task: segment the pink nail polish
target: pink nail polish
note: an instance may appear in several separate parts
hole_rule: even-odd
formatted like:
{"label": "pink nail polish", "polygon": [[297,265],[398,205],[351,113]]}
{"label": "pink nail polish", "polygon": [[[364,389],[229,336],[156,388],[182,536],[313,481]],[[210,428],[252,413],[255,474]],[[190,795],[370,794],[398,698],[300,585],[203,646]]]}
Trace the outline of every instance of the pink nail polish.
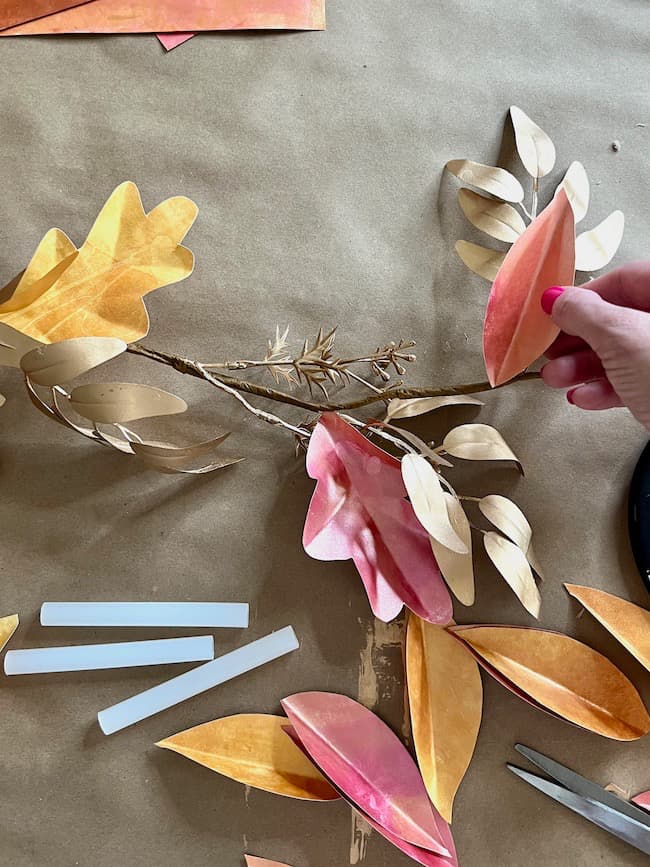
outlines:
{"label": "pink nail polish", "polygon": [[550,315],[557,298],[564,292],[564,288],[555,286],[545,290],[541,298],[541,305],[544,312]]}
{"label": "pink nail polish", "polygon": [[566,395],[567,400],[571,405],[575,405],[574,402],[573,396],[576,389],[575,388],[569,390]]}

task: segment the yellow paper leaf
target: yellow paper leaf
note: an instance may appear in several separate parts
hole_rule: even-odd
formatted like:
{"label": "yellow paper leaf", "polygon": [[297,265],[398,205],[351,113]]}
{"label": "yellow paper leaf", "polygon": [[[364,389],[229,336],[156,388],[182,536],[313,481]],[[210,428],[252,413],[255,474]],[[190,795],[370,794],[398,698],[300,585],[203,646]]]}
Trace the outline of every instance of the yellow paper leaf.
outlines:
{"label": "yellow paper leaf", "polygon": [[[0,306],[0,319],[19,331],[45,342],[53,342],[80,336],[118,337],[128,343],[143,337],[149,329],[148,315],[142,299],[144,295],[162,286],[182,280],[193,271],[193,255],[179,244],[197,216],[196,204],[183,197],[170,198],[145,215],[137,187],[128,181],[117,188],[104,206],[82,247],[34,283],[29,281],[18,288],[12,297]],[[35,266],[32,270],[35,277],[40,269]]]}
{"label": "yellow paper leaf", "polygon": [[467,553],[467,546],[454,529],[450,521],[444,496],[437,472],[423,456],[409,453],[403,457],[401,463],[402,475],[407,492],[417,518],[430,535],[444,546],[459,553]]}
{"label": "yellow paper leaf", "polygon": [[83,385],[76,388],[70,394],[69,405],[79,415],[98,423],[121,423],[144,418],[181,413],[187,410],[187,405],[184,400],[167,392],[151,386],[131,383],[108,382]]}
{"label": "yellow paper leaf", "polygon": [[492,237],[512,244],[525,230],[526,226],[521,216],[511,205],[490,199],[468,189],[460,189],[458,193],[458,199],[460,207],[471,224]]}
{"label": "yellow paper leaf", "polygon": [[490,426],[482,424],[467,424],[452,429],[443,440],[443,447],[451,455],[460,458],[470,460],[511,460],[520,463],[518,459],[497,430]]}
{"label": "yellow paper leaf", "polygon": [[19,618],[17,614],[0,618],[0,652],[2,651],[15,632],[19,624]]}
{"label": "yellow paper leaf", "polygon": [[436,397],[408,399],[394,399],[389,402],[386,419],[400,419],[416,417],[446,406],[457,405],[484,405],[482,401],[472,396],[459,394]]}
{"label": "yellow paper leaf", "polygon": [[483,497],[479,502],[478,506],[483,515],[508,538],[523,551],[535,572],[542,578],[543,576],[532,546],[532,528],[520,508],[513,502],[504,496],[494,494]]}
{"label": "yellow paper leaf", "polygon": [[602,268],[609,263],[616,253],[622,240],[624,229],[624,215],[622,211],[618,210],[612,213],[593,229],[579,235],[576,239],[576,270],[583,271],[594,271]]}
{"label": "yellow paper leaf", "polygon": [[186,447],[180,447],[169,444],[160,444],[132,442],[131,447],[134,453],[149,466],[161,472],[196,475],[208,473],[241,462],[244,458],[222,458],[197,467],[197,460],[215,451],[228,437],[229,432],[212,440]]}
{"label": "yellow paper leaf", "polygon": [[574,212],[574,221],[576,224],[583,219],[588,210],[590,194],[590,187],[589,180],[583,165],[579,161],[574,161],[569,167],[564,178],[555,191],[555,197],[561,189],[564,189]]}
{"label": "yellow paper leaf", "polygon": [[608,659],[589,647],[563,634],[543,630],[501,626],[461,626],[449,628],[466,642],[477,655],[511,684],[515,693],[519,692],[553,713],[591,731],[616,740],[635,740],[650,732],[650,717],[635,687]]}
{"label": "yellow paper leaf", "polygon": [[326,801],[338,799],[339,795],[283,730],[290,722],[283,717],[260,714],[244,714],[219,719],[187,730],[159,742],[157,746],[174,751],[212,770],[246,785],[284,796],[305,800]]}
{"label": "yellow paper leaf", "polygon": [[509,172],[501,168],[484,165],[465,159],[457,159],[447,162],[446,169],[465,183],[489,193],[505,201],[517,203],[523,201],[524,191],[519,181]]}
{"label": "yellow paper leaf", "polygon": [[22,356],[28,352],[41,345],[38,341],[21,333],[1,322],[0,323],[0,366],[7,366],[19,368]]}
{"label": "yellow paper leaf", "polygon": [[[16,311],[28,305],[45,291],[50,288],[77,255],[77,251],[71,240],[60,230],[55,228],[48,231],[39,244],[30,262],[25,270],[20,276],[8,300],[0,306],[0,310],[4,313]],[[5,295],[6,286],[0,294]]]}
{"label": "yellow paper leaf", "polygon": [[24,355],[21,360],[21,367],[35,384],[51,387],[58,384],[66,383],[126,351],[127,345],[124,341],[114,338],[83,337],[43,345]]}
{"label": "yellow paper leaf", "polygon": [[472,271],[490,282],[494,281],[499,270],[506,256],[505,252],[497,251],[483,247],[474,243],[463,240],[460,240],[455,243],[455,249],[458,255],[467,267]]}
{"label": "yellow paper leaf", "polygon": [[566,590],[585,607],[617,640],[650,671],[650,611],[618,597],[598,589],[565,583]]}
{"label": "yellow paper leaf", "polygon": [[519,599],[526,610],[535,618],[539,617],[541,605],[541,598],[530,566],[523,551],[516,545],[495,532],[491,531],[485,534],[483,538],[486,551],[495,566]]}
{"label": "yellow paper leaf", "polygon": [[521,160],[527,172],[534,178],[540,178],[548,174],[554,168],[556,155],[555,148],[549,136],[520,109],[511,105],[510,112],[514,130],[517,150]]}
{"label": "yellow paper leaf", "polygon": [[446,583],[456,598],[465,606],[470,606],[474,603],[475,593],[472,547],[471,527],[460,502],[450,493],[444,492],[444,497],[451,526],[467,548],[466,553],[458,553],[441,544],[431,536],[430,543],[440,570]]}
{"label": "yellow paper leaf", "polygon": [[473,754],[480,725],[482,710],[482,685],[478,665],[463,645],[443,628],[423,621],[413,614],[409,619],[407,637],[407,683],[413,735],[419,766],[430,798],[436,808],[447,822],[451,822],[453,801]]}

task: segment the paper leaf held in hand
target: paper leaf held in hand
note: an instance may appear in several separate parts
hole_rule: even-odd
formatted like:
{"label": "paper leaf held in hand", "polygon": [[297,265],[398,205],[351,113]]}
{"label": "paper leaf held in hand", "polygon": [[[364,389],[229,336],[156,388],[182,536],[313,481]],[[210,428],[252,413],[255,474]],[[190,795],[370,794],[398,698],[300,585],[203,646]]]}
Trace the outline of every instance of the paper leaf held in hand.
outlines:
{"label": "paper leaf held in hand", "polygon": [[407,683],[413,735],[418,761],[428,793],[434,805],[447,822],[451,822],[453,800],[473,755],[482,715],[482,683],[477,663],[460,642],[442,628],[432,625],[413,616],[409,619],[407,638]]}
{"label": "paper leaf held in hand", "polygon": [[560,633],[528,628],[501,626],[452,626],[450,631],[468,644],[490,673],[497,672],[499,680],[516,694],[522,694],[539,707],[598,734],[617,740],[635,740],[650,732],[650,717],[635,687],[606,657],[578,641]]}
{"label": "paper leaf held in hand", "polygon": [[284,796],[307,800],[322,801],[337,800],[340,796],[282,729],[289,724],[288,718],[261,714],[243,714],[220,719],[192,728],[159,742],[157,746],[174,751],[208,768],[245,785]]}

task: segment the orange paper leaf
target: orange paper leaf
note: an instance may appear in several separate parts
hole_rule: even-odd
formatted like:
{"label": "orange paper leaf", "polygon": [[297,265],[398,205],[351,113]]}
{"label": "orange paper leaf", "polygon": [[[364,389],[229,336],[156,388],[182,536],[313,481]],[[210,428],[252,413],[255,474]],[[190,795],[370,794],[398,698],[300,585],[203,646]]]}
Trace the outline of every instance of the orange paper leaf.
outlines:
{"label": "orange paper leaf", "polygon": [[545,289],[555,285],[569,285],[573,283],[575,263],[575,237],[574,214],[565,191],[561,190],[551,203],[530,225],[511,248],[498,272],[491,290],[485,317],[483,343],[486,369],[491,385],[498,385],[514,377],[543,354],[560,331],[541,307],[541,297]]}
{"label": "orange paper leaf", "polygon": [[495,669],[502,683],[558,716],[601,735],[618,740],[635,740],[650,732],[650,717],[635,687],[607,658],[589,647],[563,634],[542,630],[503,626],[460,626],[450,630],[469,645],[480,660],[486,662],[486,670]]}
{"label": "orange paper leaf", "polygon": [[447,822],[451,822],[453,800],[473,755],[482,715],[482,685],[478,665],[466,648],[443,628],[426,622],[415,616],[410,616],[407,635],[407,672],[408,692],[414,741],[420,769],[430,798],[436,808]]}
{"label": "orange paper leaf", "polygon": [[330,784],[282,729],[290,724],[285,717],[260,714],[243,714],[220,719],[192,728],[159,742],[157,746],[174,751],[212,770],[246,785],[284,796],[313,801],[330,801],[340,797]]}
{"label": "orange paper leaf", "polygon": [[577,599],[619,642],[650,671],[650,612],[632,603],[600,590],[568,583],[564,585],[570,595]]}
{"label": "orange paper leaf", "polygon": [[19,624],[19,619],[18,615],[11,615],[0,618],[0,652],[2,651],[16,630]]}

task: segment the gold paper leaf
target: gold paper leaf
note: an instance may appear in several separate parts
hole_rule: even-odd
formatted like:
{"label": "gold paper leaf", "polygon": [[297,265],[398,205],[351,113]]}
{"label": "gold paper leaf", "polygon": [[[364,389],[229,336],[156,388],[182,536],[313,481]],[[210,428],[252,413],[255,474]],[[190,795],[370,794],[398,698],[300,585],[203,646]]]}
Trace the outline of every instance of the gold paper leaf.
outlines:
{"label": "gold paper leaf", "polygon": [[16,630],[19,624],[19,618],[17,614],[0,618],[0,652],[2,651]]}
{"label": "gold paper leaf", "polygon": [[451,550],[462,554],[467,552],[467,546],[457,534],[450,521],[442,488],[437,472],[423,456],[409,453],[403,457],[401,463],[402,475],[407,492],[417,518],[430,535],[440,543]]}
{"label": "gold paper leaf", "polygon": [[[51,287],[77,255],[77,251],[73,243],[61,230],[55,228],[48,231],[39,244],[28,266],[19,277],[8,299],[0,305],[0,309],[4,313],[14,312],[28,305]],[[9,288],[5,286],[0,295],[4,296],[5,291]]]}
{"label": "gold paper leaf", "polygon": [[245,785],[284,796],[313,801],[337,800],[339,796],[329,783],[282,729],[290,724],[287,718],[261,714],[243,714],[219,719],[189,729],[157,743],[159,747],[174,751],[208,768]]}
{"label": "gold paper leaf", "polygon": [[539,617],[541,605],[541,598],[530,566],[523,551],[517,545],[495,532],[491,531],[484,535],[484,545],[488,555],[497,569],[517,596],[524,607],[535,618]]}
{"label": "gold paper leaf", "polygon": [[0,394],[0,408],[4,406],[6,402],[6,400],[5,396]]}
{"label": "gold paper leaf", "polygon": [[483,497],[479,502],[478,506],[483,515],[499,530],[524,552],[531,566],[539,576],[543,577],[532,547],[532,529],[524,514],[516,504],[504,496],[494,494]]}
{"label": "gold paper leaf", "polygon": [[524,191],[519,181],[509,172],[504,169],[485,165],[464,159],[457,159],[447,162],[446,169],[464,182],[493,195],[505,201],[517,203],[523,201]]}
{"label": "gold paper leaf", "polygon": [[464,214],[472,225],[494,238],[513,244],[525,230],[526,226],[520,214],[510,205],[490,199],[468,189],[461,189],[457,192],[459,204]]}
{"label": "gold paper leaf", "polygon": [[622,211],[618,210],[612,213],[593,229],[579,235],[576,239],[576,270],[583,271],[594,271],[602,268],[609,263],[616,253],[622,240],[624,229],[624,215]]}
{"label": "gold paper leaf", "polygon": [[7,366],[19,368],[22,356],[42,344],[38,341],[19,332],[4,323],[0,322],[0,366]]}
{"label": "gold paper leaf", "polygon": [[459,394],[436,397],[408,399],[394,399],[389,402],[386,419],[398,419],[411,418],[422,415],[440,408],[453,405],[484,405],[482,401],[472,396]]}
{"label": "gold paper leaf", "polygon": [[443,448],[454,457],[470,460],[510,460],[520,464],[519,460],[496,429],[484,424],[465,424],[451,430],[443,440]]}
{"label": "gold paper leaf", "polygon": [[531,176],[538,179],[548,174],[554,168],[556,155],[555,148],[549,136],[520,109],[516,106],[511,106],[510,112],[515,134],[517,151],[526,170]]}
{"label": "gold paper leaf", "polygon": [[457,599],[465,606],[470,606],[474,603],[475,595],[471,528],[461,504],[456,497],[447,492],[443,492],[449,520],[453,529],[465,545],[467,549],[466,553],[458,553],[441,544],[431,536],[430,543],[440,570],[447,585]]}
{"label": "gold paper leaf", "polygon": [[227,438],[231,434],[227,433],[212,440],[186,447],[180,447],[169,444],[160,444],[131,442],[131,450],[149,466],[163,472],[172,474],[176,473],[196,475],[208,473],[241,462],[243,458],[225,458],[195,467],[197,459],[216,450]]}
{"label": "gold paper leaf", "polygon": [[123,340],[113,338],[85,337],[71,339],[55,343],[42,345],[23,356],[21,360],[21,367],[35,384],[51,387],[58,384],[66,383],[126,351],[127,345]]}
{"label": "gold paper leaf", "polygon": [[497,251],[483,247],[477,244],[463,240],[458,240],[455,244],[455,249],[458,255],[467,267],[472,271],[490,282],[494,281],[499,270],[506,256],[505,252]]}
{"label": "gold paper leaf", "polygon": [[407,637],[407,683],[413,735],[419,766],[430,798],[436,808],[447,822],[451,822],[453,801],[473,755],[482,715],[482,685],[478,665],[463,645],[443,628],[426,622],[413,615],[409,619]]}
{"label": "gold paper leaf", "polygon": [[588,210],[590,194],[590,187],[589,180],[583,165],[577,161],[573,161],[569,167],[564,178],[555,191],[555,197],[561,189],[564,189],[574,212],[574,220],[576,224],[583,219]]}
{"label": "gold paper leaf", "polygon": [[187,404],[181,398],[152,386],[131,383],[110,382],[84,385],[74,388],[69,399],[69,404],[76,413],[97,423],[120,423],[145,418],[180,413],[187,410]]}

